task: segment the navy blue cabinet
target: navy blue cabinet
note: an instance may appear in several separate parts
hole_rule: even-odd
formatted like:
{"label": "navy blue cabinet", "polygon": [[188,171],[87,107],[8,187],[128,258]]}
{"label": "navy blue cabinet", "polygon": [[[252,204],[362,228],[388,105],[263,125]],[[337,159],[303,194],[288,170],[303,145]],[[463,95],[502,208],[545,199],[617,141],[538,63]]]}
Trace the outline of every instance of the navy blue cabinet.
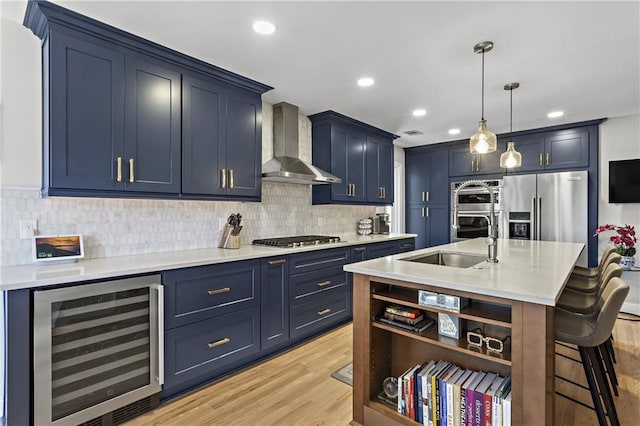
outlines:
{"label": "navy blue cabinet", "polygon": [[489,174],[502,173],[505,171],[500,168],[500,156],[506,149],[506,145],[499,140],[497,150],[491,153],[483,154],[471,154],[469,150],[468,141],[467,141],[454,148],[449,151],[449,176],[461,176],[481,174]]}
{"label": "navy blue cabinet", "polygon": [[405,175],[405,184],[407,196],[406,211],[406,232],[418,234],[415,243],[415,249],[424,248],[449,242],[449,179],[450,151],[440,146],[432,148],[418,148],[406,150],[405,155],[406,170]]}
{"label": "navy blue cabinet", "polygon": [[343,180],[341,184],[315,185],[313,189],[313,204],[346,204],[387,205],[393,203],[393,141],[397,136],[332,111],[328,111],[309,116],[312,123],[312,148],[313,164],[332,173]]}
{"label": "navy blue cabinet", "polygon": [[261,126],[259,119],[261,112],[261,99],[259,95],[225,85],[214,79],[184,75],[183,80],[182,125],[182,193],[187,194],[250,200],[259,200],[261,195],[261,178],[260,174],[261,154]]}
{"label": "navy blue cabinet", "polygon": [[215,199],[233,198],[243,201],[259,201],[261,193],[261,95],[271,87],[203,62],[46,1],[29,1],[23,24],[42,40],[43,76],[43,195]]}
{"label": "navy blue cabinet", "polygon": [[264,350],[285,346],[289,340],[289,272],[287,256],[262,260],[261,299],[261,349]]}
{"label": "navy blue cabinet", "polygon": [[124,147],[124,92],[124,55],[105,46],[96,39],[87,36],[82,40],[59,33],[53,33],[43,48],[43,57],[48,58],[50,72],[44,75],[44,117],[50,117],[48,126],[43,127],[44,134],[43,155],[48,161],[43,162],[43,186],[51,196],[64,189],[92,189],[104,191],[124,190],[123,160],[125,156]]}
{"label": "navy blue cabinet", "polygon": [[181,99],[181,74],[176,69],[165,66],[157,61],[140,56],[125,58],[125,152],[122,160],[117,156],[116,161],[125,161],[125,166],[120,168],[127,171],[123,180],[125,191],[150,192],[164,192],[176,194],[180,193]]}

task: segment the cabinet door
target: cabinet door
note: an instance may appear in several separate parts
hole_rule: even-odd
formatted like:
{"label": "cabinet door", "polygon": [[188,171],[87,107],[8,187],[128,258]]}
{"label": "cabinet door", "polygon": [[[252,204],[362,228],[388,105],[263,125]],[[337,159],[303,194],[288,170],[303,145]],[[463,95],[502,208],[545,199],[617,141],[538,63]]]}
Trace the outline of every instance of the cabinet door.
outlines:
{"label": "cabinet door", "polygon": [[506,151],[506,145],[499,142],[497,146],[497,150],[491,153],[483,154],[475,154],[476,173],[481,174],[498,173],[502,173],[503,171],[500,167],[500,157],[502,153]]}
{"label": "cabinet door", "polygon": [[360,247],[355,247],[351,249],[351,262],[358,262],[363,261],[367,259],[366,255],[367,247],[365,246],[358,246]]}
{"label": "cabinet door", "polygon": [[49,153],[50,163],[44,165],[45,186],[72,189],[123,190],[124,186],[122,180],[118,183],[117,158],[124,156],[124,56],[116,51],[100,46],[98,41],[88,37],[82,40],[53,32],[50,39],[50,61],[51,73],[44,81],[49,90],[50,142],[44,146],[45,159]]}
{"label": "cabinet door", "polygon": [[289,340],[289,271],[287,257],[279,257],[267,259],[262,261],[261,280],[261,349],[264,350],[285,343]]}
{"label": "cabinet door", "polygon": [[589,149],[589,132],[586,130],[564,130],[555,132],[544,139],[545,155],[545,169],[565,169],[581,167],[587,167],[589,163],[588,153]]}
{"label": "cabinet door", "polygon": [[405,152],[405,178],[406,200],[406,204],[417,204],[426,202],[426,192],[429,191],[429,183],[428,174],[429,176],[428,152],[424,150],[410,150]]}
{"label": "cabinet door", "polygon": [[366,183],[367,201],[371,203],[380,204],[388,204],[393,203],[393,145],[387,141],[369,136],[367,136],[366,145]]}
{"label": "cabinet door", "polygon": [[228,171],[227,194],[242,197],[261,197],[261,159],[262,153],[261,149],[262,139],[260,119],[261,115],[261,99],[259,95],[251,95],[242,91],[228,89],[227,94],[226,167]]}
{"label": "cabinet door", "polygon": [[477,165],[475,161],[475,155],[471,154],[468,147],[452,149],[449,152],[449,176],[462,176],[474,174],[476,173]]}
{"label": "cabinet door", "polygon": [[181,77],[179,72],[161,66],[149,59],[148,62],[138,58],[126,57],[125,62],[125,145],[126,159],[125,189],[129,191],[175,193],[180,193],[181,102]]}
{"label": "cabinet door", "polygon": [[365,181],[364,177],[365,171],[365,158],[366,140],[365,136],[357,133],[352,130],[342,126],[334,125],[331,129],[331,172],[342,179],[342,184],[331,184],[332,201],[344,201],[348,202],[359,201],[366,201]]}
{"label": "cabinet door", "polygon": [[182,85],[182,192],[189,194],[223,195],[225,190],[222,186],[221,170],[225,167],[223,161],[226,156],[226,149],[224,128],[225,110],[222,87],[212,80],[199,79],[192,76],[183,76]]}
{"label": "cabinet door", "polygon": [[449,176],[448,150],[440,150],[438,151],[432,151],[428,153],[428,173],[429,178],[428,191],[426,198],[429,204],[448,204],[450,191],[448,176]]}
{"label": "cabinet door", "polygon": [[427,247],[430,236],[429,235],[429,230],[426,225],[427,225],[426,219],[424,215],[425,207],[418,205],[407,205],[406,216],[406,232],[409,233],[416,234],[415,243],[415,249],[419,249]]}
{"label": "cabinet door", "polygon": [[522,166],[512,170],[516,172],[535,171],[543,170],[544,166],[543,158],[544,144],[543,138],[536,136],[525,137],[527,136],[513,139],[515,149],[522,154]]}
{"label": "cabinet door", "polygon": [[426,208],[426,212],[429,230],[429,237],[428,246],[435,246],[450,243],[450,223],[449,208],[448,203],[444,205],[431,205]]}

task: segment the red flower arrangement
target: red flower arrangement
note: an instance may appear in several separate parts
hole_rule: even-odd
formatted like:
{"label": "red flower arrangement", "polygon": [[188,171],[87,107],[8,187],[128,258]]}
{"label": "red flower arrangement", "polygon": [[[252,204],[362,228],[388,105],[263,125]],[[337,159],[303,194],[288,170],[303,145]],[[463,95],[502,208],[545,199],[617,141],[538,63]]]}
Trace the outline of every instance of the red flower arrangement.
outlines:
{"label": "red flower arrangement", "polygon": [[634,256],[636,252],[635,245],[637,241],[636,235],[634,227],[630,225],[626,225],[623,227],[610,224],[599,226],[598,227],[595,232],[595,236],[605,231],[614,231],[617,233],[609,238],[616,248],[616,252],[623,256]]}

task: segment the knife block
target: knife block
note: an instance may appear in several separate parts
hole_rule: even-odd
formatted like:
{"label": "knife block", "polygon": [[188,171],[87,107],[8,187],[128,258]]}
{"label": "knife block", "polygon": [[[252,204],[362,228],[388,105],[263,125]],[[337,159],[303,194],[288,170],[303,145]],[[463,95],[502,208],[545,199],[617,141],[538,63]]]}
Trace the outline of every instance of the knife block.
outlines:
{"label": "knife block", "polygon": [[231,235],[233,228],[230,224],[226,224],[221,234],[220,240],[218,246],[219,248],[232,249],[240,249],[240,235]]}

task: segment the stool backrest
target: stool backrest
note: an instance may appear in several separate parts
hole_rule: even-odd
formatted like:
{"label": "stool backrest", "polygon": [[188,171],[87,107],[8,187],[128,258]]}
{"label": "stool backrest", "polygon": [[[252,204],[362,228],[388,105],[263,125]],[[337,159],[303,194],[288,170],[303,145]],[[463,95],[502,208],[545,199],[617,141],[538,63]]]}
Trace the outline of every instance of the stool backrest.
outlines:
{"label": "stool backrest", "polygon": [[590,338],[591,342],[591,346],[598,346],[606,341],[610,336],[617,317],[629,291],[629,287],[620,277],[613,277],[607,284],[605,289],[601,297],[602,302],[602,306],[598,314],[593,332]]}
{"label": "stool backrest", "polygon": [[[609,246],[604,252],[599,263],[598,268],[601,274],[607,266],[608,265],[604,263],[607,262],[610,255],[614,253],[615,253],[615,247]],[[619,263],[620,261],[616,262]]]}
{"label": "stool backrest", "polygon": [[619,264],[615,263],[610,263],[601,275],[599,281],[599,287],[597,293],[598,298],[599,296],[598,304],[601,304],[602,298],[603,293],[611,279],[615,277],[621,277],[623,270]]}

